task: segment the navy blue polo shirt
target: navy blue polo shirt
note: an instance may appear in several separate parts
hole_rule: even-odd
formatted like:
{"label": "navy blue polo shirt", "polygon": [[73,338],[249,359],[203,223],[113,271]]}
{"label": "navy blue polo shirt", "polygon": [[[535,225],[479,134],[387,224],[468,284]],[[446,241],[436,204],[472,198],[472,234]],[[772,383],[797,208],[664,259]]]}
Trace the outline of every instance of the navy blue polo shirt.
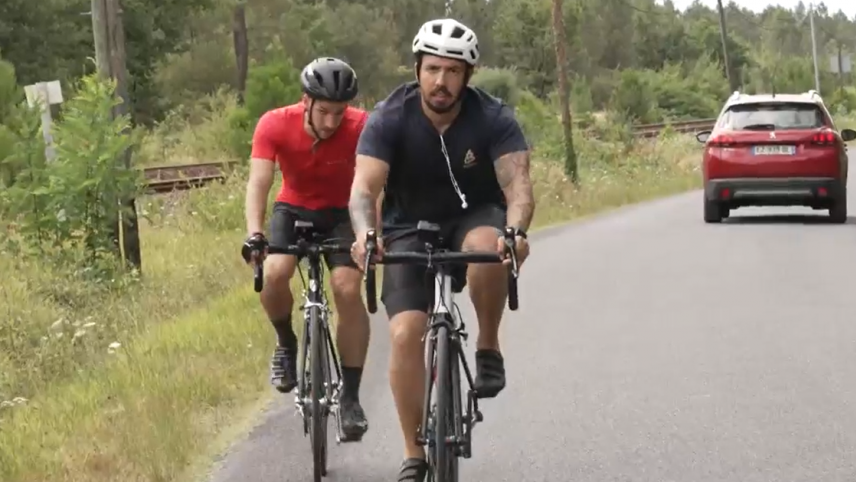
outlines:
{"label": "navy blue polo shirt", "polygon": [[[494,204],[505,207],[505,199],[496,177],[494,162],[506,154],[528,149],[528,144],[511,108],[500,100],[477,88],[467,87],[464,91],[460,113],[443,135],[443,140],[422,109],[418,82],[410,82],[399,87],[377,105],[371,114],[359,138],[357,154],[370,156],[386,162],[390,165],[383,208],[383,220],[386,227],[411,226],[421,220],[443,223],[486,204]],[[460,190],[466,196],[467,210],[463,209],[461,200],[455,190],[450,173],[449,165]],[[443,152],[444,144],[449,158],[448,164]]]}

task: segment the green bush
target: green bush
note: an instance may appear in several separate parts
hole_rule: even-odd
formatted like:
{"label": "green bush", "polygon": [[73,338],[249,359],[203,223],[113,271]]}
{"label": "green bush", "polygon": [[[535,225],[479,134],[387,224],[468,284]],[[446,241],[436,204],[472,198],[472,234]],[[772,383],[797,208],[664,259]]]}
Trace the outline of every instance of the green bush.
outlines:
{"label": "green bush", "polygon": [[642,124],[657,122],[659,117],[656,94],[645,71],[628,69],[621,72],[618,82],[610,100],[611,110],[622,113],[634,122]]}
{"label": "green bush", "polygon": [[847,115],[855,110],[856,110],[856,89],[849,87],[836,89],[826,101],[828,108],[833,115]]}
{"label": "green bush", "polygon": [[532,93],[526,90],[521,90],[518,103],[515,109],[517,118],[528,141],[532,147],[540,149],[555,148],[557,151],[544,154],[549,157],[557,153],[561,156],[562,136],[561,123],[555,112],[551,111],[549,107]]}
{"label": "green bush", "polygon": [[[0,58],[0,124],[6,124],[11,116],[14,106],[20,102],[23,98],[23,91],[18,85],[14,66],[10,63]],[[0,151],[0,156],[2,156],[2,151]]]}
{"label": "green bush", "polygon": [[53,134],[57,158],[49,164],[45,161],[38,116],[35,109],[20,117],[21,121],[13,131],[17,140],[11,160],[24,168],[16,174],[13,185],[4,191],[5,212],[15,220],[15,231],[6,235],[7,247],[17,254],[42,256],[49,255],[57,262],[98,273],[100,268],[113,267],[116,260],[117,242],[113,235],[122,211],[121,200],[137,195],[140,185],[140,172],[124,168],[121,154],[134,146],[128,115],[112,119],[112,108],[122,101],[114,94],[114,84],[93,75],[82,78],[73,96],[65,103],[63,119],[54,125]]}
{"label": "green bush", "polygon": [[506,68],[495,68],[485,67],[479,69],[473,76],[471,80],[471,84],[482,89],[512,106],[516,106],[520,99],[520,90],[517,74],[514,69]]}
{"label": "green bush", "polygon": [[268,110],[297,102],[302,94],[299,78],[300,71],[294,67],[292,60],[285,55],[278,59],[262,65],[255,65],[249,68],[244,107],[234,110],[229,120],[232,131],[232,150],[237,157],[243,159],[249,157],[251,150],[252,134],[256,124],[261,116]]}

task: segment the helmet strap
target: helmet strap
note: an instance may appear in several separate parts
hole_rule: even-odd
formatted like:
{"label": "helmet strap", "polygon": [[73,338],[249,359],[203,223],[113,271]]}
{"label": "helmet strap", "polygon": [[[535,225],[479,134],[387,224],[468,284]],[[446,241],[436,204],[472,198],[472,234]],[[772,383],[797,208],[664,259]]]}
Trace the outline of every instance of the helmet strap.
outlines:
{"label": "helmet strap", "polygon": [[315,99],[310,97],[311,101],[310,100],[310,105],[308,111],[306,112],[307,118],[307,122],[309,126],[315,137],[313,147],[319,143],[323,139],[321,139],[320,135],[315,128],[312,118],[312,112],[314,107]]}

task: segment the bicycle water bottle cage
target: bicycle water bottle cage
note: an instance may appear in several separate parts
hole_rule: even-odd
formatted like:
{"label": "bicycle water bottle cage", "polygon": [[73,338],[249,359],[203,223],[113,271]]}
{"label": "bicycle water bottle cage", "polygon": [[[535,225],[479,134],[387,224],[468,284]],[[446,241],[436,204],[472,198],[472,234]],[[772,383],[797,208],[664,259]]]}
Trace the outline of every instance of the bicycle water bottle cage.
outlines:
{"label": "bicycle water bottle cage", "polygon": [[436,250],[439,248],[440,236],[440,226],[437,224],[424,221],[419,221],[417,225],[417,231],[418,239],[427,246],[430,246],[432,250]]}

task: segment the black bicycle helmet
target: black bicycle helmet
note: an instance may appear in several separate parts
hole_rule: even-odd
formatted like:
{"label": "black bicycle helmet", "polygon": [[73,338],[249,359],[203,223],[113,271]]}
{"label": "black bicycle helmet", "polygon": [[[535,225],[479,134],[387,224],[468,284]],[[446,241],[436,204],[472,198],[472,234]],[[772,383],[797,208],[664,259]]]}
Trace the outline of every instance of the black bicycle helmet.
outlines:
{"label": "black bicycle helmet", "polygon": [[358,93],[358,82],[356,73],[345,61],[330,57],[323,57],[314,60],[305,67],[301,74],[301,82],[303,91],[314,100],[325,100],[335,102],[348,102],[354,99]]}

